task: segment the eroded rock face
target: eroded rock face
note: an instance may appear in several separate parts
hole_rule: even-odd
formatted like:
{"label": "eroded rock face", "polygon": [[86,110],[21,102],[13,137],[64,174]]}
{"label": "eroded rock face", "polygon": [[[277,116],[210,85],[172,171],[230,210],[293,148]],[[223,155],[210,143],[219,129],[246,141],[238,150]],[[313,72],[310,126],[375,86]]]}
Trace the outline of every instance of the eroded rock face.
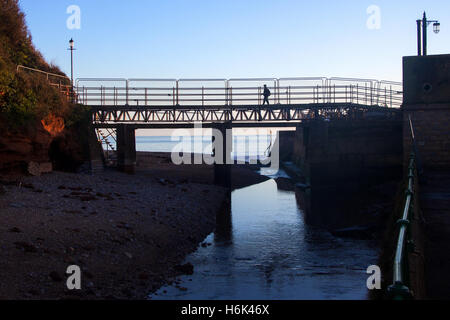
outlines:
{"label": "eroded rock face", "polygon": [[59,135],[64,131],[65,127],[65,123],[63,118],[50,114],[45,119],[41,120],[41,123],[44,129],[53,137],[55,137]]}
{"label": "eroded rock face", "polygon": [[4,129],[0,137],[0,171],[3,173],[25,173],[30,162],[42,163],[50,161],[48,150],[52,140],[51,136],[41,125],[37,125],[33,130],[29,130],[13,132],[9,132]]}
{"label": "eroded rock face", "polygon": [[33,168],[35,174],[38,167],[41,173],[48,173],[51,167],[55,170],[73,172],[89,158],[80,136],[84,131],[77,128],[65,128],[64,119],[50,115],[45,119],[36,123],[35,127],[20,131],[11,132],[5,129],[1,129],[0,140],[0,174],[29,174],[30,163],[34,163]]}

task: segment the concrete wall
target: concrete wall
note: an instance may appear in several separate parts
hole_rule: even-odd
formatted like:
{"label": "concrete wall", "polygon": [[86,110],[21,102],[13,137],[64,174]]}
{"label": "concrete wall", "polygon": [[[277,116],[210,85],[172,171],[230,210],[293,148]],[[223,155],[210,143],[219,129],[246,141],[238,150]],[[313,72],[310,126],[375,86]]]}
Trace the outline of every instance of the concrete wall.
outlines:
{"label": "concrete wall", "polygon": [[294,148],[294,160],[308,177],[311,185],[323,186],[329,184],[333,185],[337,182],[343,181],[361,186],[368,184],[374,184],[392,177],[397,177],[402,171],[402,121],[398,119],[386,119],[384,120],[337,120],[329,122],[319,120],[300,125],[297,129]]}
{"label": "concrete wall", "polygon": [[403,64],[404,92],[404,156],[406,164],[411,149],[411,133],[409,125],[409,118],[411,118],[415,132],[418,153],[422,163],[425,168],[450,168],[450,55],[436,55],[434,56],[425,56],[403,57]]}
{"label": "concrete wall", "polygon": [[298,197],[299,202],[304,209],[306,223],[328,227],[343,226],[359,219],[360,211],[370,200],[369,188],[394,180],[400,180],[403,174],[402,121],[400,117],[395,119],[374,120],[370,119],[337,120],[329,121],[317,120],[305,123],[297,127],[294,146],[293,160],[301,169],[311,187],[308,192]]}

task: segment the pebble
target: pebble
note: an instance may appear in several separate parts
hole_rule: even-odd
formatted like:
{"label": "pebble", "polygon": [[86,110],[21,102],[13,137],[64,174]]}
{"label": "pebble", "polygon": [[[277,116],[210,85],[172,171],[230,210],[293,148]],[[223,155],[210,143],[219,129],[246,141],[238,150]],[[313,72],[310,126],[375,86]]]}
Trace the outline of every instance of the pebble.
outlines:
{"label": "pebble", "polygon": [[131,254],[127,252],[123,253],[130,259],[132,259],[133,258],[132,254]]}

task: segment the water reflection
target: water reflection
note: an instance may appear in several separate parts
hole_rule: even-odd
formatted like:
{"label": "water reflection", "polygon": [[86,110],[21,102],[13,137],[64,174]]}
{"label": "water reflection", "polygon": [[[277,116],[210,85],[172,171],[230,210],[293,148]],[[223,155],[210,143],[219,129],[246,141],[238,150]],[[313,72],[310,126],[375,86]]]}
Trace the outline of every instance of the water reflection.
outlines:
{"label": "water reflection", "polygon": [[182,291],[174,287],[164,287],[150,298],[154,299],[281,299],[365,299],[367,295],[365,270],[377,260],[377,252],[370,242],[363,240],[345,240],[333,237],[329,232],[305,225],[302,211],[298,208],[295,193],[286,189],[286,180],[280,190],[274,179],[260,184],[234,191],[231,196],[231,214],[219,216],[217,232],[206,239],[212,246],[200,248],[186,259],[196,267],[194,275],[181,277],[181,287],[185,287],[188,291]]}
{"label": "water reflection", "polygon": [[231,198],[231,190],[228,194],[222,209],[216,216],[216,229],[214,235],[214,242],[217,244],[227,245],[231,245],[233,236],[232,229],[232,221]]}

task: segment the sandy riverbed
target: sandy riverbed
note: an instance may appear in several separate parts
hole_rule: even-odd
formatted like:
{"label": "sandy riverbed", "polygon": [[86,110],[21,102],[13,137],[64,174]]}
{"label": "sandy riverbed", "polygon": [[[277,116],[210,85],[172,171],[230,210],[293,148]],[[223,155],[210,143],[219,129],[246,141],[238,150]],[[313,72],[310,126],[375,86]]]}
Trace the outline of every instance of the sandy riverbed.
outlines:
{"label": "sandy riverbed", "polygon": [[[39,177],[21,177],[3,183],[3,192],[0,196],[0,278],[0,299],[69,299],[73,298],[90,299],[145,299],[148,294],[172,279],[178,273],[177,269],[186,255],[196,249],[206,236],[214,230],[216,216],[223,206],[226,196],[225,189],[211,184],[212,169],[197,167],[174,167],[161,155],[154,157],[147,154],[141,162],[136,175],[131,176],[114,171],[108,171],[96,175],[63,173],[57,172]],[[82,291],[69,291],[66,287],[66,270],[69,265],[79,265],[82,270]],[[243,180],[259,182],[259,176],[247,169],[239,168],[239,172],[245,172],[245,179],[234,179],[242,186]]]}

